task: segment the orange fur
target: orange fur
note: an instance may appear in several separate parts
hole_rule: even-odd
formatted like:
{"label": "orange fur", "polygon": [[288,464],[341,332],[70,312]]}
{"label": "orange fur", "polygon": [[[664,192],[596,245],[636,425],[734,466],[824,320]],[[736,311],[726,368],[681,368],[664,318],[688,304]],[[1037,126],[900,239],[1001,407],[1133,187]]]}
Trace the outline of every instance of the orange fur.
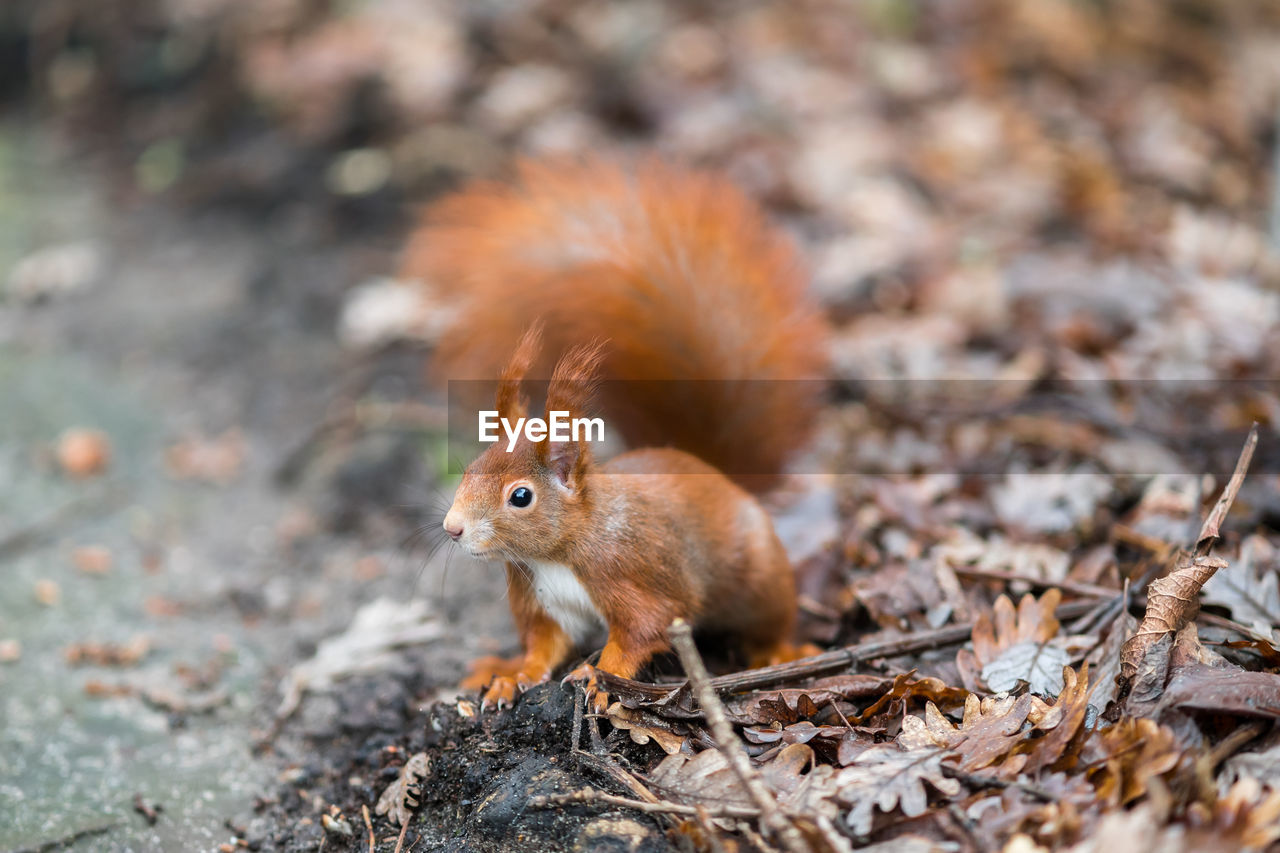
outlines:
{"label": "orange fur", "polygon": [[[547,679],[573,652],[572,626],[585,605],[609,630],[597,668],[630,678],[667,645],[666,629],[676,617],[715,633],[737,635],[754,662],[783,661],[801,652],[788,641],[797,614],[794,575],[767,513],[742,486],[760,487],[779,473],[789,453],[804,442],[820,401],[820,382],[824,372],[825,321],[807,296],[795,251],[753,203],[722,178],[647,162],[634,169],[597,162],[521,163],[515,184],[476,183],[433,208],[411,243],[404,271],[458,300],[458,321],[440,343],[437,368],[451,379],[499,377],[497,408],[507,418],[525,414],[519,383],[525,375],[548,376],[547,408],[586,415],[597,392],[606,420],[636,449],[599,464],[586,443],[517,442],[512,453],[498,443],[469,465],[444,524],[475,557],[505,560],[511,608],[524,651],[517,659],[479,659],[464,685],[486,688],[485,703],[505,703],[529,683]],[[595,683],[595,668],[583,665],[569,676],[584,680],[597,710],[608,700]],[[533,503],[517,508],[509,499],[520,486],[533,491]]]}
{"label": "orange fur", "polygon": [[533,375],[546,376],[555,356],[600,338],[609,339],[600,364],[606,380],[632,380],[624,386],[605,383],[600,408],[632,447],[671,445],[686,450],[752,488],[769,485],[792,451],[807,439],[822,390],[818,382],[825,374],[825,322],[808,295],[800,261],[790,241],[768,223],[759,207],[723,178],[648,161],[633,168],[597,161],[522,161],[513,184],[477,182],[431,208],[411,242],[402,268],[405,276],[425,280],[443,300],[456,300],[459,318],[440,343],[436,368],[448,379],[490,379],[496,376],[524,331],[535,322],[543,327],[542,357],[529,366]]}
{"label": "orange fur", "polygon": [[[667,627],[681,617],[697,628],[737,636],[755,660],[781,660],[795,655],[789,640],[797,609],[793,572],[766,513],[755,498],[711,466],[675,448],[632,450],[602,464],[593,463],[586,441],[564,443],[563,458],[546,453],[547,442],[532,442],[522,436],[511,453],[498,444],[490,447],[467,468],[444,526],[461,531],[460,542],[474,557],[506,559],[509,599],[525,653],[519,661],[480,661],[465,685],[489,684],[484,703],[508,703],[522,686],[546,679],[572,652],[572,638],[540,602],[538,567],[550,564],[568,567],[609,630],[598,668],[630,678],[655,654],[667,649]],[[557,366],[549,398],[565,392],[554,386],[568,377],[587,382],[601,350],[591,347],[572,349]],[[608,696],[596,686],[593,668],[581,667],[570,676],[585,679],[595,709],[603,709]],[[509,500],[514,488],[529,488],[536,497],[528,507],[515,507]]]}

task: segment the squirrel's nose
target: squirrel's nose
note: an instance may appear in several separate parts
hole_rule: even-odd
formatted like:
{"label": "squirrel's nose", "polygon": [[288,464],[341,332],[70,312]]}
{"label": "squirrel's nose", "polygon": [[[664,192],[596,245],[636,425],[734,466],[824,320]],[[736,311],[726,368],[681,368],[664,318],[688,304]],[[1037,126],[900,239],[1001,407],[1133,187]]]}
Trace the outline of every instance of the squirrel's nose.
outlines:
{"label": "squirrel's nose", "polygon": [[449,512],[446,516],[443,522],[443,527],[450,537],[456,541],[464,534],[464,526],[460,518]]}

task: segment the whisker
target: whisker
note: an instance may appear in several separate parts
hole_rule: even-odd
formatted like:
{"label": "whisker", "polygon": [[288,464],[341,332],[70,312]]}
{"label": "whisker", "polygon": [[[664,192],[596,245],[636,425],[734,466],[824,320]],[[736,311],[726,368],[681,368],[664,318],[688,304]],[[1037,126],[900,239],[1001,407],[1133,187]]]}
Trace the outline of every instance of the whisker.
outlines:
{"label": "whisker", "polygon": [[425,558],[421,560],[410,589],[410,595],[416,594],[423,575],[435,556],[444,545],[449,544],[450,539],[442,529],[432,535],[432,541]]}

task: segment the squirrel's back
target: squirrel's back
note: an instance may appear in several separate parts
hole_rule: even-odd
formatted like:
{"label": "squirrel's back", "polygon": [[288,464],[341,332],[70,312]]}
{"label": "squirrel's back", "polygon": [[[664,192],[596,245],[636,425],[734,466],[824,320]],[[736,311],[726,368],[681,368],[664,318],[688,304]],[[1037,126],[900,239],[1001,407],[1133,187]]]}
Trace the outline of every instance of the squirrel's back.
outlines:
{"label": "squirrel's back", "polygon": [[493,379],[525,330],[537,320],[544,325],[543,359],[528,375],[549,375],[552,362],[571,345],[606,338],[601,404],[607,418],[633,447],[671,445],[690,452],[744,483],[760,486],[779,472],[788,455],[807,439],[822,395],[827,325],[809,294],[801,262],[791,242],[767,221],[761,209],[724,178],[649,161],[630,169],[607,161],[523,161],[511,183],[475,182],[431,208],[408,248],[403,274],[428,282],[439,298],[456,303],[458,317],[440,341],[436,367],[447,379]]}

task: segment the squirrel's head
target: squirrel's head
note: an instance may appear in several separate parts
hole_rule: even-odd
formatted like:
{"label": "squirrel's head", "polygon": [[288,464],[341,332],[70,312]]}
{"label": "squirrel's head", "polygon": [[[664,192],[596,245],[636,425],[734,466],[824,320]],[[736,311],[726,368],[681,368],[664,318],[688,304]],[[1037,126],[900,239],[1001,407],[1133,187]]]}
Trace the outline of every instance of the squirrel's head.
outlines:
{"label": "squirrel's head", "polygon": [[[509,450],[506,439],[493,444],[468,466],[443,524],[444,530],[470,554],[483,559],[536,560],[562,558],[567,531],[573,530],[574,515],[583,512],[590,498],[586,482],[592,459],[585,429],[571,441],[532,440],[523,431]],[[598,343],[569,350],[556,365],[547,389],[546,421],[553,412],[567,412],[574,418],[587,412],[604,348]],[[520,383],[536,356],[541,330],[536,324],[524,335],[499,382],[496,403],[499,418],[513,425],[526,416],[527,405],[520,392]]]}

